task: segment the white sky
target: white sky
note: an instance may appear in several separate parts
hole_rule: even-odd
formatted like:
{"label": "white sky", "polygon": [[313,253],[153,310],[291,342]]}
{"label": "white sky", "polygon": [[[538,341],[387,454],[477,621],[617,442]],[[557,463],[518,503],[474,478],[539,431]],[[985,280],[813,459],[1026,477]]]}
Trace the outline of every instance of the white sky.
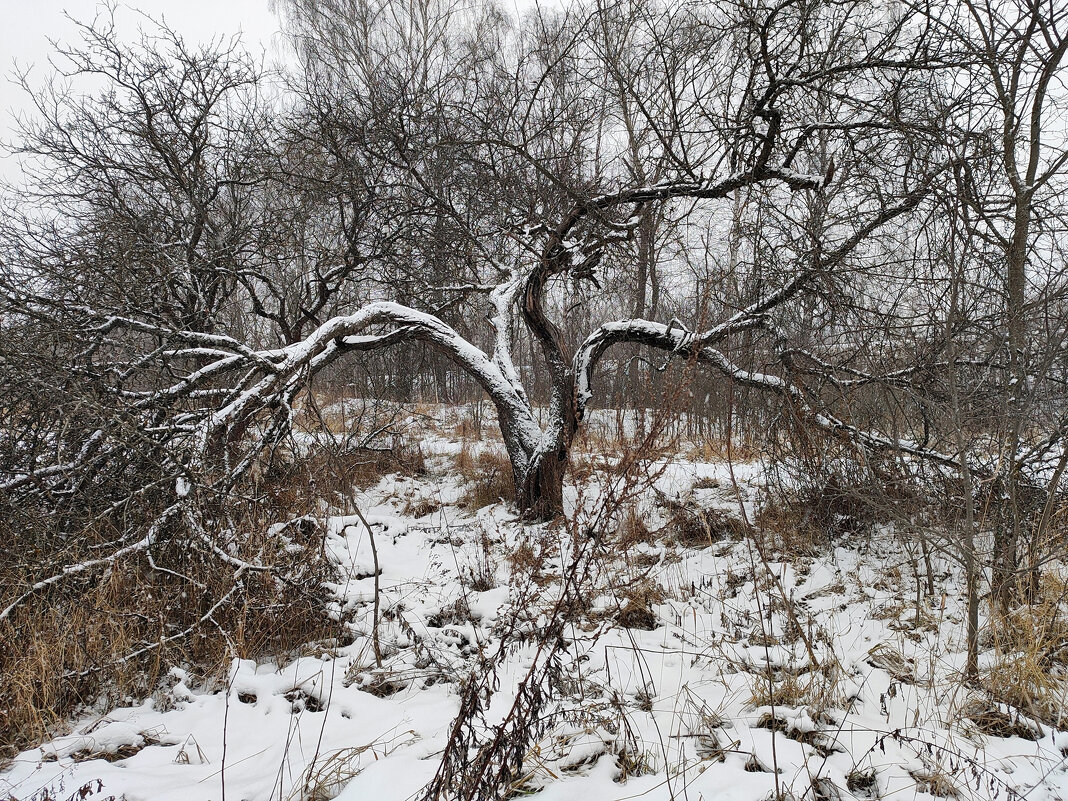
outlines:
{"label": "white sky", "polygon": [[[81,21],[90,21],[103,6],[98,0],[0,0],[0,142],[10,141],[16,115],[27,110],[28,104],[21,88],[11,82],[16,63],[20,68],[31,67],[31,81],[40,82],[49,72],[48,56],[51,51],[50,38],[69,43],[77,42],[77,33],[72,23],[64,17],[64,12]],[[277,36],[278,20],[268,7],[268,0],[127,0],[119,5],[116,12],[118,30],[123,36],[135,35],[139,25],[145,22],[135,9],[139,9],[156,19],[163,18],[169,25],[191,41],[209,41],[221,35],[242,34],[242,43],[253,53],[265,52],[269,58],[281,48]],[[18,175],[18,165],[0,149],[0,178],[13,178]]]}

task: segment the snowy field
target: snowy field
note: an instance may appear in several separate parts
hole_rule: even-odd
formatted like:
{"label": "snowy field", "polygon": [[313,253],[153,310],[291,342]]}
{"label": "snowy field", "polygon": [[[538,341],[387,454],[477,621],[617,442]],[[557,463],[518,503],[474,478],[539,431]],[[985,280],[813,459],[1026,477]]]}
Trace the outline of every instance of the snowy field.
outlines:
{"label": "snowy field", "polygon": [[[918,595],[915,559],[894,537],[868,534],[788,556],[729,525],[709,527],[706,543],[678,535],[679,510],[721,509],[715,520],[754,515],[763,473],[756,464],[652,463],[636,481],[596,468],[570,495],[570,525],[523,525],[502,502],[474,511],[462,504],[466,488],[454,465],[457,446],[442,441],[428,444],[428,473],[417,477],[388,477],[352,498],[373,532],[375,549],[360,516],[334,509],[319,516],[337,576],[331,590],[348,636],[284,662],[237,660],[212,684],[195,683],[179,668],[153,697],[121,708],[95,711],[73,722],[69,733],[21,754],[0,775],[0,797],[17,799],[124,798],[134,801],[336,799],[387,801],[418,798],[443,764],[465,688],[476,686],[481,712],[466,731],[471,746],[486,745],[516,711],[517,687],[545,689],[509,794],[556,801],[836,799],[861,798],[1068,799],[1068,733],[1024,716],[962,680],[964,637],[961,579],[949,561],[931,560],[940,592]],[[585,575],[580,604],[568,603],[565,625],[549,638],[565,587],[560,577],[580,562]],[[982,654],[984,672],[1007,656],[988,647]],[[378,615],[379,659],[371,639]]]}

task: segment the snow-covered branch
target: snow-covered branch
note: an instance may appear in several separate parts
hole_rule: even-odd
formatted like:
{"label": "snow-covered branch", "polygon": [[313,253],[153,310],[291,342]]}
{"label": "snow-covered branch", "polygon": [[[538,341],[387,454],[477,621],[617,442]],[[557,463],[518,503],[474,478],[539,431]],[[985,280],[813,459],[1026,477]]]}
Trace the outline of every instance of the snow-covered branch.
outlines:
{"label": "snow-covered branch", "polygon": [[705,335],[698,336],[677,327],[644,320],[627,320],[603,325],[582,344],[575,356],[576,390],[576,407],[581,418],[592,395],[591,383],[598,360],[610,346],[622,343],[634,343],[667,351],[681,358],[691,358],[714,369],[740,384],[774,393],[787,401],[802,418],[836,437],[871,450],[906,454],[961,471],[964,466],[958,457],[927,448],[908,440],[889,437],[859,428],[816,406],[799,386],[775,375],[747,370],[734,363],[720,351],[701,343]]}
{"label": "snow-covered branch", "polygon": [[[272,368],[233,396],[230,401],[209,415],[200,425],[200,447],[209,450],[232,428],[260,409],[271,405],[287,387],[304,380],[345,352],[372,350],[405,341],[421,341],[439,350],[477,381],[494,403],[502,420],[527,446],[536,441],[540,433],[524,395],[518,389],[518,381],[512,367],[510,376],[506,374],[510,361],[500,345],[493,360],[437,317],[390,301],[369,304],[353,314],[332,318],[310,333],[304,340],[284,348],[255,353],[254,365],[268,361]],[[498,307],[500,311],[515,288],[510,283],[502,292]],[[368,329],[384,325],[396,327],[385,334],[367,334]]]}

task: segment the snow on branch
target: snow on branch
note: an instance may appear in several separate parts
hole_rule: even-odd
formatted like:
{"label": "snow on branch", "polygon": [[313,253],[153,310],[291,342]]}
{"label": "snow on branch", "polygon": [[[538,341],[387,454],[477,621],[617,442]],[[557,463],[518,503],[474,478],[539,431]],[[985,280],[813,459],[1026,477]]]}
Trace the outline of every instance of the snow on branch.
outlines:
{"label": "snow on branch", "polygon": [[721,352],[702,343],[707,334],[696,336],[682,328],[644,320],[628,320],[603,325],[582,344],[575,356],[576,390],[576,407],[579,418],[583,415],[592,395],[591,385],[593,372],[599,359],[608,348],[618,343],[635,343],[667,351],[682,358],[692,358],[715,369],[722,374],[743,385],[772,392],[788,400],[802,417],[836,437],[871,450],[908,454],[959,471],[965,467],[957,457],[930,449],[908,440],[892,438],[856,427],[822,409],[815,408],[800,387],[778,376],[747,370],[737,365]]}
{"label": "snow on branch", "polygon": [[[199,426],[201,448],[208,450],[230,429],[256,411],[275,402],[286,390],[328,364],[344,352],[376,349],[404,341],[421,341],[437,348],[474,378],[492,399],[502,417],[515,422],[524,436],[535,441],[539,430],[523,394],[519,392],[513,367],[509,376],[506,372],[510,362],[499,348],[494,360],[461,336],[450,326],[435,316],[392,302],[371,303],[353,314],[339,316],[325,322],[301,341],[287,347],[255,353],[256,365],[268,360],[272,368],[235,394],[228,402],[210,414]],[[368,329],[383,325],[397,326],[384,334],[367,334]]]}

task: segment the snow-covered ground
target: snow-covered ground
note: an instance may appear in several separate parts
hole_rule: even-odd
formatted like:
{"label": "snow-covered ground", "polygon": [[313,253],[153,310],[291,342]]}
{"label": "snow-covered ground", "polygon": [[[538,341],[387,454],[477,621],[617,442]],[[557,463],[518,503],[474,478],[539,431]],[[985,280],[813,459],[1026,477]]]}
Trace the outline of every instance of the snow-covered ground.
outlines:
{"label": "snow-covered ground", "polygon": [[336,612],[351,632],[349,645],[323,646],[285,664],[236,660],[214,686],[195,685],[181,669],[150,700],[77,719],[70,733],[19,755],[0,777],[0,797],[49,799],[122,797],[147,800],[332,798],[383,801],[416,798],[438,769],[470,674],[485,686],[484,718],[472,729],[476,737],[503,719],[513,706],[514,690],[540,660],[538,635],[562,592],[559,576],[617,496],[636,510],[623,531],[591,546],[584,608],[571,613],[556,652],[552,691],[511,792],[549,800],[718,799],[812,798],[1023,797],[1037,801],[1068,798],[1068,734],[1026,719],[961,683],[964,651],[960,579],[950,564],[934,560],[941,594],[917,600],[912,561],[892,537],[872,536],[779,561],[765,561],[749,539],[722,538],[706,545],[675,542],[672,509],[717,507],[751,514],[762,471],[752,465],[710,465],[675,461],[651,465],[648,487],[596,473],[581,494],[572,489],[573,525],[524,525],[501,503],[471,513],[459,504],[464,487],[441,443],[429,449],[428,476],[387,478],[353,498],[374,531],[378,563],[381,668],[372,648],[376,564],[367,530],[356,514],[325,519],[326,547],[337,565]]}

